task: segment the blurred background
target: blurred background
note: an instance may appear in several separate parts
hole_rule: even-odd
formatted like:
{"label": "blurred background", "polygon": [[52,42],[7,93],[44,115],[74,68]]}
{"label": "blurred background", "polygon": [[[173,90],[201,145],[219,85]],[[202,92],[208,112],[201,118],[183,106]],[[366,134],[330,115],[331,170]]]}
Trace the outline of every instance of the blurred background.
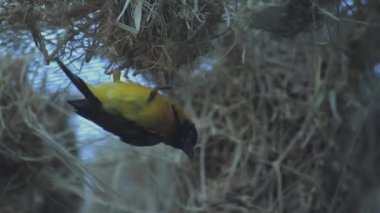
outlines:
{"label": "blurred background", "polygon": [[[204,0],[163,1],[155,0],[71,0],[62,1],[40,0],[2,0],[0,7],[0,212],[198,212],[353,212],[380,213],[380,133],[379,79],[380,71],[380,0]],[[124,70],[124,79],[152,87],[170,85],[171,89],[162,93],[181,102],[196,124],[199,136],[193,161],[188,160],[183,153],[163,144],[152,147],[135,147],[122,142],[116,137],[75,114],[64,101],[81,96],[52,60],[58,56],[76,73],[87,82],[94,85],[112,81],[111,72]]]}

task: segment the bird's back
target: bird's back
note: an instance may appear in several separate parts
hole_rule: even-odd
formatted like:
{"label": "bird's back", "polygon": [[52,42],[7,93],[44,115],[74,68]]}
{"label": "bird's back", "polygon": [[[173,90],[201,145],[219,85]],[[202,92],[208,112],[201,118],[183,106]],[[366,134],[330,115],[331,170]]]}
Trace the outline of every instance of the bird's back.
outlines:
{"label": "bird's back", "polygon": [[173,113],[172,104],[169,99],[159,94],[160,93],[155,94],[153,98],[151,96],[153,89],[138,84],[123,82],[119,81],[119,82],[108,83],[89,88],[100,101],[104,109],[114,114],[120,114],[124,117],[134,122],[138,125],[152,132],[164,137],[166,140],[170,140],[177,128],[175,119]]}

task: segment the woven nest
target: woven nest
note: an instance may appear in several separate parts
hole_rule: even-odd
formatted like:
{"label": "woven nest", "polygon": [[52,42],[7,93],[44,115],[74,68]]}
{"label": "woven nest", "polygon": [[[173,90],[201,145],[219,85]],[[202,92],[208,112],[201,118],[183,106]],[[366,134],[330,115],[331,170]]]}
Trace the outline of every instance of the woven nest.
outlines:
{"label": "woven nest", "polygon": [[0,212],[49,212],[53,210],[61,212],[77,210],[80,200],[77,195],[63,188],[75,183],[80,188],[80,180],[74,176],[72,170],[68,169],[51,144],[58,144],[66,149],[73,155],[77,154],[74,137],[70,131],[66,131],[67,127],[68,116],[63,111],[62,105],[56,96],[46,96],[34,91],[27,78],[28,72],[24,60],[14,60],[10,58],[0,58],[0,65],[0,166],[1,170],[0,185],[1,191]]}
{"label": "woven nest", "polygon": [[[379,183],[379,175],[372,173],[379,155],[376,144],[378,127],[373,122],[378,116],[378,107],[369,109],[369,102],[376,99],[379,90],[375,88],[376,78],[373,73],[358,73],[356,69],[352,69],[346,54],[332,46],[315,46],[315,39],[306,35],[289,40],[274,39],[266,34],[254,37],[248,32],[240,32],[234,48],[221,60],[214,64],[215,68],[210,71],[203,71],[191,78],[177,83],[184,86],[194,82],[192,88],[186,88],[177,92],[192,98],[190,106],[196,116],[195,120],[200,130],[200,142],[199,149],[195,157],[199,162],[193,165],[200,175],[194,188],[201,189],[193,195],[192,206],[202,206],[204,211],[229,212],[233,211],[244,212],[328,212],[356,212],[360,209],[377,209],[377,198],[368,198],[379,191],[370,189]],[[229,49],[236,33],[227,36],[221,41],[225,51]],[[369,112],[373,117],[365,123]],[[360,196],[369,192],[365,199]],[[373,147],[372,151],[367,149]]]}
{"label": "woven nest", "polygon": [[[257,34],[246,28],[226,33],[216,44],[218,56],[209,69],[191,73],[182,72],[173,82],[177,88],[172,94],[180,97],[191,114],[199,130],[199,138],[193,162],[184,162],[166,153],[183,154],[160,146],[146,149],[157,151],[155,155],[123,144],[124,149],[109,150],[102,146],[103,158],[98,153],[94,168],[121,194],[121,199],[98,199],[91,191],[85,194],[86,202],[83,209],[88,212],[116,210],[177,212],[181,211],[222,212],[378,212],[380,176],[376,169],[379,161],[379,110],[377,106],[379,83],[371,70],[380,57],[376,55],[380,42],[374,38],[379,29],[376,25],[360,22],[344,22],[342,17],[339,28],[328,28],[329,37],[318,37],[319,28],[313,28],[312,33],[283,40],[266,33]],[[84,57],[88,62],[95,54],[103,55],[111,60],[111,64],[119,60],[126,62],[116,69],[133,67],[140,71],[159,70],[169,74],[183,64],[187,64],[206,52],[222,13],[221,1],[199,1],[196,8],[193,3],[174,2],[132,1],[128,4],[115,1],[73,1],[68,4],[45,2],[43,7],[38,4],[26,6],[19,4],[8,4],[5,11],[14,11],[5,19],[15,26],[27,26],[32,32],[36,44],[45,55],[48,62],[55,54],[72,53],[79,48],[85,50]],[[269,8],[260,14],[249,12],[236,17],[252,17],[276,10],[286,11],[286,19],[276,15],[271,19],[261,18],[260,23],[250,22],[247,18],[239,20],[239,27],[251,26],[289,36],[297,34],[314,26],[313,13],[319,11],[318,19],[327,16],[336,19],[333,14],[313,2],[304,0],[297,13],[289,13],[289,6],[298,6],[293,0],[287,4]],[[45,47],[49,41],[40,33],[45,24],[57,27],[65,26],[66,32],[59,40],[53,52],[49,53]],[[36,132],[37,125],[30,125],[30,119],[24,112],[40,112],[23,108],[18,111],[26,121],[23,128]],[[30,156],[43,155],[51,148],[40,145],[39,150],[25,149]],[[367,21],[378,20],[378,12],[367,13]],[[361,12],[376,8],[377,1],[371,0],[371,7],[364,8]],[[31,168],[30,163],[18,158],[11,158],[7,151],[7,159],[16,159]],[[291,25],[296,22],[293,28],[283,28],[283,23]],[[28,173],[23,178],[31,176],[31,180],[41,180]],[[270,21],[271,26],[263,25],[261,21]],[[43,176],[42,180],[52,180],[50,176]],[[44,116],[39,116],[41,124],[45,122]],[[18,148],[20,139],[12,143]],[[28,96],[21,99],[33,97],[28,89]],[[46,189],[41,185],[38,192]],[[1,113],[8,116],[16,113]],[[321,4],[329,1],[317,1]]]}
{"label": "woven nest", "polygon": [[[223,1],[150,1],[146,0],[124,1],[102,0],[100,1],[72,1],[58,2],[42,1],[34,2],[14,1],[5,3],[1,15],[4,26],[17,27],[25,27],[32,32],[33,38],[37,46],[44,55],[47,62],[58,54],[66,57],[74,53],[82,53],[84,60],[88,62],[95,56],[99,55],[110,60],[107,72],[117,69],[132,68],[140,72],[152,72],[161,71],[167,78],[182,65],[192,63],[197,57],[206,54],[210,48],[211,41],[216,35],[223,11]],[[46,37],[45,26],[65,29],[64,35],[61,34],[58,40],[52,39],[53,36]],[[54,48],[51,52],[48,47],[51,43],[55,43]],[[115,68],[116,63],[120,66]],[[73,60],[79,58],[75,56]]]}
{"label": "woven nest", "polygon": [[[198,168],[203,176],[199,183],[203,189],[204,197],[194,201],[195,203],[206,202],[208,207],[215,211],[226,212],[247,209],[254,210],[258,212],[307,212],[306,208],[314,207],[321,197],[323,193],[319,184],[323,155],[319,155],[326,150],[328,136],[324,133],[329,123],[329,112],[325,101],[321,101],[324,91],[323,85],[315,83],[315,77],[320,75],[321,70],[316,68],[317,61],[311,53],[315,50],[311,41],[301,39],[289,45],[288,43],[275,41],[265,36],[259,37],[254,40],[245,35],[241,35],[245,40],[237,43],[235,47],[210,74],[214,80],[207,82],[207,90],[201,89],[202,93],[192,94],[195,109],[199,118],[198,122],[201,129],[200,149],[196,158],[201,160],[202,167]],[[235,61],[242,61],[241,54],[244,46],[251,48],[245,50],[245,61],[237,67]],[[233,35],[225,40],[226,46],[230,45],[229,41],[233,40]]]}

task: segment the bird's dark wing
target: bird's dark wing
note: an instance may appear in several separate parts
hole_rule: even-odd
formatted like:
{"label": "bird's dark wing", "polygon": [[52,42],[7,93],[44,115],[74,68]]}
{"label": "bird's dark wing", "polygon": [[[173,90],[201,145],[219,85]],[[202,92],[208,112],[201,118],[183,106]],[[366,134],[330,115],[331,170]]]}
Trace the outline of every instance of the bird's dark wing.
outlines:
{"label": "bird's dark wing", "polygon": [[140,127],[134,122],[130,120],[124,118],[120,115],[111,113],[106,111],[99,106],[92,104],[86,99],[81,99],[77,100],[71,100],[67,102],[74,107],[77,114],[93,122],[107,131],[119,136],[122,141],[132,145],[139,146],[151,146],[159,143],[165,140],[162,137],[154,133],[148,131]]}

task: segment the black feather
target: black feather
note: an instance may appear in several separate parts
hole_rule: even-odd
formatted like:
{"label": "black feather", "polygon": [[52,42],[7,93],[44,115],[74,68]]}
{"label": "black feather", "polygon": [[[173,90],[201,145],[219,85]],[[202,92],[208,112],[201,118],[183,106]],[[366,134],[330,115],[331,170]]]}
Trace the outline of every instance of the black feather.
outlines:
{"label": "black feather", "polygon": [[146,130],[142,128],[132,121],[124,118],[120,115],[111,113],[106,111],[100,106],[95,106],[85,99],[81,99],[77,100],[71,100],[67,102],[73,106],[78,114],[83,117],[93,122],[105,130],[110,132],[120,137],[121,140],[129,144],[137,146],[151,146],[159,143],[164,141],[164,138],[156,134]]}
{"label": "black feather", "polygon": [[150,103],[154,100],[157,95],[158,91],[154,89],[154,90],[151,91],[147,100],[148,103]]}
{"label": "black feather", "polygon": [[70,80],[76,87],[85,97],[85,98],[93,104],[100,105],[101,105],[101,103],[97,97],[93,94],[87,86],[85,82],[80,78],[76,75],[71,72],[63,63],[62,61],[61,61],[57,58],[55,58],[55,60],[64,73],[65,73]]}

